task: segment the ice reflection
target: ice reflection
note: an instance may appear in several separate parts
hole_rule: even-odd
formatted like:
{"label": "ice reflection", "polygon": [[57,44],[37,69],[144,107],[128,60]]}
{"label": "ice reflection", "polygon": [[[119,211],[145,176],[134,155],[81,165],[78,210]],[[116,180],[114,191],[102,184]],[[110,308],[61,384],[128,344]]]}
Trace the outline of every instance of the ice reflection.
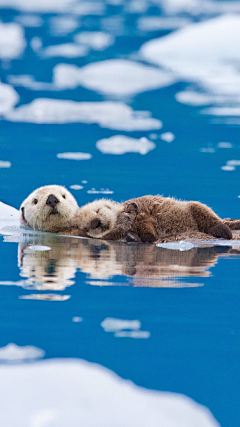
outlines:
{"label": "ice reflection", "polygon": [[[202,286],[203,283],[184,281],[184,278],[205,278],[211,275],[210,267],[214,267],[220,257],[226,256],[240,255],[240,249],[229,246],[218,246],[210,245],[194,247],[187,251],[182,251],[167,249],[148,244],[126,244],[115,242],[109,242],[101,240],[76,238],[43,233],[25,235],[25,241],[19,243],[18,256],[18,265],[20,269],[20,276],[26,279],[21,281],[23,288],[34,290],[61,291],[75,283],[75,275],[78,270],[86,274],[85,283],[100,286],[106,285],[150,287],[171,287]],[[39,245],[52,249],[49,250],[32,250]]]}

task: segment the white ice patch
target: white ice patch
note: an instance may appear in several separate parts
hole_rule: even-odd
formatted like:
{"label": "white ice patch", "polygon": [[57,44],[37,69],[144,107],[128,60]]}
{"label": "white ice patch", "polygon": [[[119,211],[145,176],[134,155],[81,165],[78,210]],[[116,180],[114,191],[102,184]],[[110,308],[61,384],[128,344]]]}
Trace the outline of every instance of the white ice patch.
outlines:
{"label": "white ice patch", "polygon": [[[37,15],[28,15],[23,14],[15,17],[15,21],[25,27],[34,27],[32,28],[40,27],[43,25],[43,21],[41,17]],[[1,4],[1,0],[0,0],[0,4]]]}
{"label": "white ice patch", "polygon": [[25,346],[21,347],[15,344],[11,343],[6,346],[0,348],[0,363],[17,363],[26,361],[35,360],[44,357],[45,353],[42,349],[32,346]]}
{"label": "white ice patch", "polygon": [[83,57],[87,55],[88,53],[88,49],[86,46],[75,44],[77,43],[68,43],[64,44],[49,46],[42,51],[40,52],[41,56],[48,57],[61,57],[72,58]]}
{"label": "white ice patch", "polygon": [[183,251],[187,251],[195,247],[197,247],[198,246],[194,244],[186,241],[180,241],[178,242],[160,243],[156,244],[157,247],[161,247],[166,249]]}
{"label": "white ice patch", "polygon": [[114,332],[127,329],[137,330],[140,329],[141,325],[141,322],[138,320],[125,320],[113,318],[106,318],[101,324],[101,325],[105,331],[106,332]]}
{"label": "white ice patch", "polygon": [[22,86],[32,90],[36,90],[38,91],[45,90],[43,91],[50,90],[55,90],[55,86],[51,83],[41,82],[36,81],[31,75],[11,75],[9,76],[8,77],[8,82],[15,86]]}
{"label": "white ice patch", "polygon": [[148,16],[142,16],[142,17],[138,19],[137,25],[139,30],[142,31],[147,32],[151,32],[161,30],[171,30],[179,28],[189,24],[191,22],[188,18],[170,17]]}
{"label": "white ice patch", "polygon": [[[0,22],[0,58],[4,60],[9,60],[14,59],[20,57],[23,53],[25,49],[26,45],[26,41],[24,35],[22,27],[16,23],[4,23]],[[1,5],[1,0],[0,1],[0,7]]]}
{"label": "white ice patch", "polygon": [[94,188],[91,189],[86,192],[89,194],[113,194],[114,192],[114,191],[107,189],[103,189],[97,190]]}
{"label": "white ice patch", "polygon": [[57,15],[59,16],[54,16],[50,21],[50,29],[53,34],[62,36],[71,33],[76,30],[79,26],[80,25],[78,19],[77,19],[73,16],[65,15],[61,16]]}
{"label": "white ice patch", "polygon": [[156,89],[171,85],[176,79],[173,73],[164,71],[128,60],[122,59],[114,59],[92,63],[80,68],[74,65],[64,64],[57,64],[53,71],[54,84],[62,89],[74,88],[80,85],[92,90],[108,95],[118,96],[119,97],[130,96],[150,90]]}
{"label": "white ice patch", "polygon": [[240,50],[236,41],[240,39],[240,15],[235,15],[225,15],[202,22],[192,24],[186,27],[161,38],[150,41],[144,44],[140,50],[141,55],[144,59],[167,69],[176,74],[180,80],[194,82],[203,89],[203,95],[199,89],[198,92],[187,90],[186,94],[181,93],[176,96],[179,101],[193,105],[205,105],[209,103],[214,103],[218,105],[233,104],[237,104],[227,108],[211,108],[206,111],[207,114],[223,116],[240,116],[239,104],[240,98],[240,72],[239,68],[240,54]]}
{"label": "white ice patch", "polygon": [[120,331],[115,333],[114,336],[117,337],[127,338],[142,339],[146,339],[150,337],[150,333],[149,331],[145,331],[138,330],[134,331]]}
{"label": "white ice patch", "polygon": [[231,143],[227,142],[219,142],[218,144],[218,148],[222,148],[226,149],[224,148],[229,149],[233,147],[233,145]]}
{"label": "white ice patch", "polygon": [[240,165],[240,160],[230,160],[228,161],[227,161],[226,165],[222,166],[221,169],[225,171],[234,171],[238,165],[239,167]]}
{"label": "white ice patch", "polygon": [[102,32],[91,32],[85,31],[87,32],[82,32],[78,34],[74,37],[75,42],[83,44],[94,50],[102,51],[114,44],[114,37],[110,34]]}
{"label": "white ice patch", "polygon": [[113,372],[99,365],[76,359],[51,359],[34,363],[12,366],[0,365],[0,372],[1,379],[0,388],[1,410],[1,426],[31,427],[75,427],[81,425],[81,427],[111,427],[116,426],[137,427],[221,427],[208,409],[184,395],[170,392],[163,392],[152,390],[137,386],[128,380],[124,380]]}
{"label": "white ice patch", "polygon": [[69,12],[77,2],[76,0],[40,0],[42,1],[34,0],[0,0],[0,7],[7,8],[11,8],[28,12],[39,12],[43,13],[60,12],[65,12],[63,11]]}
{"label": "white ice patch", "polygon": [[74,152],[67,152],[65,153],[59,153],[57,154],[57,158],[63,159],[74,160],[88,160],[92,158],[92,155],[90,153]]}
{"label": "white ice patch", "polygon": [[166,133],[162,133],[160,136],[160,138],[164,141],[171,143],[175,138],[175,135],[171,132],[164,132]]}
{"label": "white ice patch", "polygon": [[15,122],[23,122],[45,124],[81,123],[92,124],[96,123],[101,127],[118,130],[133,131],[144,131],[161,128],[162,124],[160,121],[151,117],[149,112],[145,111],[133,111],[131,107],[121,102],[112,102],[108,101],[102,102],[77,102],[69,100],[62,100],[43,98],[38,98],[30,103],[9,111],[4,114],[4,119]]}
{"label": "white ice patch", "polygon": [[18,210],[16,209],[15,208],[3,203],[4,202],[0,202],[0,221],[19,221],[19,217],[20,215]]}
{"label": "white ice patch", "polygon": [[69,187],[74,190],[80,190],[84,188],[83,186],[76,184],[72,185]]}
{"label": "white ice patch", "polygon": [[[19,100],[19,96],[12,86],[0,82],[0,114],[2,114],[12,108]],[[0,42],[1,44],[1,40]]]}
{"label": "white ice patch", "polygon": [[109,138],[102,139],[96,142],[96,146],[102,153],[107,154],[121,155],[127,153],[133,152],[134,153],[139,153],[143,155],[147,154],[147,153],[152,150],[157,146],[153,142],[144,137],[137,139],[122,135],[116,135]]}
{"label": "white ice patch", "polygon": [[0,160],[0,168],[10,168],[11,166],[11,162],[7,161],[4,161]]}

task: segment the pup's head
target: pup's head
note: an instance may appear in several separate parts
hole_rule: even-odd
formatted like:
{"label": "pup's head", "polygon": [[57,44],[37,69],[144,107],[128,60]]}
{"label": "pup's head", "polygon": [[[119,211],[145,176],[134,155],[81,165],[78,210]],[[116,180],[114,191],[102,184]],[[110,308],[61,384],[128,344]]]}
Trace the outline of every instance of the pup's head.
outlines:
{"label": "pup's head", "polygon": [[31,193],[22,203],[20,208],[21,222],[24,225],[40,231],[53,231],[71,226],[71,222],[78,209],[78,205],[75,199],[67,189],[61,186],[55,185],[50,185],[48,186],[40,187]]}
{"label": "pup's head", "polygon": [[101,238],[103,237],[114,228],[117,220],[117,214],[121,208],[121,204],[110,200],[105,199],[101,199],[85,205],[79,209],[76,216],[76,220],[78,228],[84,232],[89,236],[95,238]]}

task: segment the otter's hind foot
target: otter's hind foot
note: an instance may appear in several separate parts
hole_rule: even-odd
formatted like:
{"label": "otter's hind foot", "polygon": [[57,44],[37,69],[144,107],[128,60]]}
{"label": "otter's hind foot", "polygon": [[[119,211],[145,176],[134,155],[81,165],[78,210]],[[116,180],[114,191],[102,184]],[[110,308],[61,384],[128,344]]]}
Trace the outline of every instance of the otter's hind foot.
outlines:
{"label": "otter's hind foot", "polygon": [[219,238],[223,238],[227,240],[233,239],[232,238],[232,233],[230,229],[227,225],[221,223],[214,226],[209,229],[209,234],[213,235],[215,237]]}

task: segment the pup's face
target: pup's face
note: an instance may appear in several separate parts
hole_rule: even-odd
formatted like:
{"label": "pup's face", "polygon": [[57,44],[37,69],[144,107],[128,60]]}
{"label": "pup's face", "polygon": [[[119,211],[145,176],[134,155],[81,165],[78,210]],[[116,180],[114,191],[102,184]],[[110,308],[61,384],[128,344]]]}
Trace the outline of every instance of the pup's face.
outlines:
{"label": "pup's face", "polygon": [[80,208],[76,216],[77,224],[78,228],[83,231],[89,236],[95,238],[102,238],[109,232],[113,229],[116,223],[118,213],[121,208],[121,204],[105,199],[100,199],[86,205]]}
{"label": "pup's face", "polygon": [[78,209],[78,205],[75,199],[67,189],[61,186],[55,185],[51,185],[42,187],[41,187],[32,192],[23,202],[20,207],[21,223],[24,225],[40,231],[52,231],[72,226],[70,225]]}

